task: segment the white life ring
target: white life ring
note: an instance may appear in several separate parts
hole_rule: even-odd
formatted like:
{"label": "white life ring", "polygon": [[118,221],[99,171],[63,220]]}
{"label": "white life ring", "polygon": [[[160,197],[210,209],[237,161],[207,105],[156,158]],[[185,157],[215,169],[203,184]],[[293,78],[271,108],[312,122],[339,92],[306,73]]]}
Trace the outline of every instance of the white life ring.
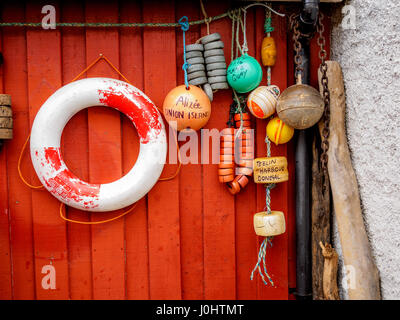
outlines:
{"label": "white life ring", "polygon": [[[145,94],[133,86],[125,82],[107,78],[89,78],[70,83],[56,91],[42,106],[37,114],[32,127],[30,147],[31,156],[34,168],[41,182],[48,191],[59,200],[69,206],[86,211],[100,212],[116,210],[128,206],[142,198],[154,185],[158,181],[166,160],[167,144],[165,128],[162,118],[156,107]],[[61,136],[64,128],[68,121],[79,111],[86,108],[100,105],[114,108],[126,114],[136,127],[140,140],[140,151],[136,162],[132,169],[124,176],[116,181],[104,184],[93,184],[83,181],[77,177],[69,170],[64,162],[60,149]]]}

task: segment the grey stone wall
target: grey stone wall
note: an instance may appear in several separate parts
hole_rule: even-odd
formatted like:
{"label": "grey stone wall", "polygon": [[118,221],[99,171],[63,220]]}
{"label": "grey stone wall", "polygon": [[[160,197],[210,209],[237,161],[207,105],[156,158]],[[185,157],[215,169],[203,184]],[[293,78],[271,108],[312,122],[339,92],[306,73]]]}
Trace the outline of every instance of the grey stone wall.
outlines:
{"label": "grey stone wall", "polygon": [[[341,23],[343,17],[341,5],[334,5],[331,59],[340,62],[343,69],[346,90],[347,104],[346,120],[348,140],[359,185],[365,223],[381,278],[382,295],[384,299],[400,299],[400,148],[399,144],[400,136],[400,2],[396,0],[351,0],[343,3],[354,7],[356,16],[355,29],[344,29]],[[346,297],[346,285],[341,290],[342,298]],[[340,249],[337,232],[335,232],[336,246]]]}

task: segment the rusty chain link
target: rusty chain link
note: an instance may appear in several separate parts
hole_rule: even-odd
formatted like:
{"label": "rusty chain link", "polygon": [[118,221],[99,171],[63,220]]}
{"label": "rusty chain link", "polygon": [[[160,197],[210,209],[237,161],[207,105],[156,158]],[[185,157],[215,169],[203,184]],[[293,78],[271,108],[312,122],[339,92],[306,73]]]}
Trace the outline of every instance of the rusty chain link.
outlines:
{"label": "rusty chain link", "polygon": [[301,49],[302,47],[300,42],[299,39],[301,35],[299,28],[299,21],[298,19],[299,15],[297,14],[292,14],[290,17],[290,28],[293,32],[293,38],[292,38],[294,43],[293,46],[295,52],[294,61],[296,68],[295,67],[296,75],[296,80],[298,76],[303,71],[302,64],[302,58],[300,54]]}
{"label": "rusty chain link", "polygon": [[322,86],[323,90],[322,94],[324,102],[323,127],[321,134],[322,136],[321,149],[322,147],[321,162],[321,166],[326,175],[328,171],[327,167],[328,161],[328,157],[329,141],[328,141],[330,133],[329,125],[330,123],[330,94],[328,86],[328,82],[327,71],[328,67],[326,61],[327,53],[325,49],[326,40],[323,34],[325,29],[322,20],[323,22],[324,14],[320,13],[317,26],[317,31],[319,35],[317,41],[317,43],[320,48],[319,57],[321,61],[320,70],[322,74],[321,81]]}

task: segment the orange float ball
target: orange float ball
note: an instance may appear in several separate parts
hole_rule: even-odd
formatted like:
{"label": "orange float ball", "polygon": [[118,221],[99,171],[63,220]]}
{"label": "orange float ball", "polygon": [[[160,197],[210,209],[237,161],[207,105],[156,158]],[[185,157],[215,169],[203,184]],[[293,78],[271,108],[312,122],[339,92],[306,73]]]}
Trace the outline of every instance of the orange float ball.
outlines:
{"label": "orange float ball", "polygon": [[166,97],[163,104],[163,112],[166,119],[171,126],[175,126],[174,122],[176,122],[176,129],[179,131],[189,128],[194,130],[198,130],[207,124],[211,114],[211,103],[208,97],[204,91],[196,86],[190,85],[188,89],[184,84],[171,90]]}

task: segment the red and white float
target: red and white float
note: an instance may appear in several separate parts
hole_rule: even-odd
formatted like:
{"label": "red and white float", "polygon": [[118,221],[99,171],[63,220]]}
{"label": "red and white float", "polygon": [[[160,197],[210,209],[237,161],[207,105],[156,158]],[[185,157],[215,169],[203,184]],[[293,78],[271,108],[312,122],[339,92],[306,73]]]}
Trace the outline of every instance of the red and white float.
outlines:
{"label": "red and white float", "polygon": [[[142,198],[154,185],[158,181],[166,161],[167,143],[165,128],[161,115],[151,100],[142,92],[133,86],[122,81],[106,78],[89,78],[70,83],[56,91],[42,106],[37,114],[32,127],[30,147],[31,156],[34,168],[41,182],[50,193],[65,204],[81,210],[99,212],[116,210],[128,206]],[[128,173],[117,181],[104,184],[94,184],[83,181],[74,175],[64,163],[60,148],[61,136],[64,128],[67,123],[78,111],[92,106],[106,106],[114,108],[127,115],[136,127],[140,140],[140,151],[136,163]]]}

